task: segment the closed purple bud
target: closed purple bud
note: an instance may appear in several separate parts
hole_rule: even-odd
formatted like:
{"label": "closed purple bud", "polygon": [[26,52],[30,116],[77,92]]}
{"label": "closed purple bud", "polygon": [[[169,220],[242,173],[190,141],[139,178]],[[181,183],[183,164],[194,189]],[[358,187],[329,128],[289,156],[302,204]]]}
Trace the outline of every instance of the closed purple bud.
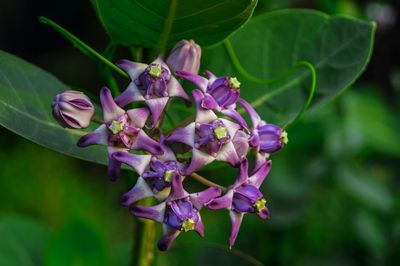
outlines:
{"label": "closed purple bud", "polygon": [[68,90],[55,96],[52,103],[52,112],[54,117],[62,126],[77,129],[81,128],[85,128],[89,126],[92,116],[94,115],[95,109],[89,98],[83,93],[78,91]]}
{"label": "closed purple bud", "polygon": [[259,150],[262,152],[273,153],[279,150],[288,143],[287,132],[281,128],[275,125],[271,124],[262,123],[253,131],[253,135],[250,141],[250,145],[254,147],[259,146]]}
{"label": "closed purple bud", "polygon": [[200,46],[192,40],[183,40],[178,43],[175,46],[172,50],[167,60],[167,64],[175,71],[185,71],[197,74],[200,68],[201,50]]}

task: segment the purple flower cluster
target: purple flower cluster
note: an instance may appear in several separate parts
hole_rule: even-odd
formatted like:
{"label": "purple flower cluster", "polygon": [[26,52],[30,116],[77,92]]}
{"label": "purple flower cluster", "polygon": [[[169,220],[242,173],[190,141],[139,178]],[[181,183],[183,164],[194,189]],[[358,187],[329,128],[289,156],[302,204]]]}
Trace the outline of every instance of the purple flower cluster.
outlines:
{"label": "purple flower cluster", "polygon": [[[200,64],[201,48],[192,41],[182,41],[176,45],[166,63],[159,57],[149,65],[126,60],[120,61],[117,65],[129,74],[131,81],[127,89],[114,99],[109,89],[101,88],[100,95],[104,122],[97,129],[78,140],[78,146],[83,147],[96,144],[107,146],[109,160],[108,173],[111,180],[116,180],[120,173],[121,163],[130,166],[139,176],[134,187],[122,196],[121,204],[129,207],[134,216],[155,220],[163,224],[163,235],[158,243],[159,250],[167,250],[175,239],[181,232],[196,231],[200,236],[204,236],[204,227],[200,214],[201,208],[206,207],[213,210],[228,209],[232,225],[230,240],[230,246],[234,245],[244,214],[254,214],[265,220],[269,215],[266,199],[260,190],[261,185],[271,169],[269,155],[281,149],[288,141],[286,132],[278,126],[264,122],[251,105],[240,97],[241,83],[234,77],[224,76],[218,77],[206,70],[207,78],[197,74]],[[87,97],[80,93],[68,91],[56,96],[53,105],[53,112],[57,119],[63,121],[62,125],[77,128],[87,127],[95,109]],[[238,169],[238,175],[232,185],[227,188],[212,186],[201,192],[189,194],[183,187],[186,177],[197,176],[195,172],[214,161],[219,161]],[[197,86],[191,93],[197,110],[192,121],[167,133],[163,132],[162,118],[171,97],[180,97],[189,105],[191,101],[178,79],[186,80]],[[138,201],[153,196],[159,203],[154,206],[145,206],[137,205]],[[144,102],[144,107],[126,110],[122,108],[134,102]],[[252,123],[251,127],[237,110],[239,105],[244,109]],[[251,154],[255,155],[255,162],[250,172],[248,158]],[[190,158],[178,155],[189,152]],[[71,98],[72,94],[80,99]]]}

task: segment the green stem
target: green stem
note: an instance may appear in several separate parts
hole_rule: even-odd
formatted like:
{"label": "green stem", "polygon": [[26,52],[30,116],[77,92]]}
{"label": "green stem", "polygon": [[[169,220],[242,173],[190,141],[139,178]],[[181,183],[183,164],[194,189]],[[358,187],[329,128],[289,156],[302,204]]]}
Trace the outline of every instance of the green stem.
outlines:
{"label": "green stem", "polygon": [[86,44],[71,33],[63,28],[61,26],[47,18],[43,16],[39,17],[39,21],[45,24],[49,25],[55,29],[65,37],[75,46],[82,52],[86,55],[90,57],[92,59],[97,59],[103,62],[104,63],[116,72],[127,78],[129,78],[128,74],[126,73],[104,57]]}
{"label": "green stem", "polygon": [[226,188],[211,181],[203,177],[196,173],[191,173],[190,176],[197,181],[207,186],[212,187],[216,187],[220,188],[223,192],[226,192],[227,190]]}
{"label": "green stem", "polygon": [[[132,250],[132,259],[131,266],[150,266],[154,259],[154,253],[155,231],[155,224],[152,220],[138,219],[134,219],[134,234]],[[151,198],[144,200],[146,205],[151,204]]]}

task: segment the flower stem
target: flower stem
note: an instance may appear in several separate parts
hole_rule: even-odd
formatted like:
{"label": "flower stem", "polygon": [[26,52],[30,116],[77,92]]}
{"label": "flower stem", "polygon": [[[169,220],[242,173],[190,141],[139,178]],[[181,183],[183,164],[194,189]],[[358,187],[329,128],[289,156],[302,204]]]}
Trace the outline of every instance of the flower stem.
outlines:
{"label": "flower stem", "polygon": [[212,187],[217,187],[221,189],[224,192],[228,189],[211,181],[207,179],[196,173],[193,173],[189,175],[197,181],[207,186]]}
{"label": "flower stem", "polygon": [[[134,219],[134,233],[132,251],[132,259],[131,266],[151,266],[154,259],[154,253],[155,231],[155,224],[152,220],[138,219]],[[151,198],[145,200],[146,206]]]}

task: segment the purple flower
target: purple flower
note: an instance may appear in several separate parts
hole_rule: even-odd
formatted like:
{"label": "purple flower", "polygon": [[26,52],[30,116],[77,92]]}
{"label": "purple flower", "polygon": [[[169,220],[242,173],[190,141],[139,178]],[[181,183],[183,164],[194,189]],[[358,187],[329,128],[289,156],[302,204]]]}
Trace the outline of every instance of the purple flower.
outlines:
{"label": "purple flower", "polygon": [[200,46],[192,40],[186,41],[188,40],[183,40],[178,43],[175,46],[172,50],[167,60],[167,64],[175,71],[185,71],[197,74],[200,68],[201,50]]}
{"label": "purple flower", "polygon": [[252,135],[249,141],[250,146],[256,149],[261,153],[266,154],[264,153],[270,154],[275,152],[279,150],[283,147],[288,143],[288,137],[287,132],[278,126],[273,124],[269,124],[264,121],[262,121],[258,114],[250,104],[243,99],[239,99],[239,103],[243,106],[250,116],[253,124]]}
{"label": "purple flower", "polygon": [[244,127],[248,127],[247,126],[246,122],[236,110],[236,102],[238,101],[240,94],[240,82],[234,77],[223,76],[221,77],[217,77],[209,71],[205,71],[208,76],[208,79],[198,75],[185,71],[178,71],[177,74],[178,76],[191,82],[198,86],[202,92],[203,92],[204,96],[201,102],[201,106],[206,109],[214,110],[220,112],[229,117],[235,120]]}
{"label": "purple flower", "polygon": [[165,201],[155,206],[131,206],[131,213],[135,216],[149,219],[163,223],[163,235],[158,242],[158,248],[163,251],[168,250],[175,239],[182,231],[186,232],[194,230],[201,236],[204,236],[204,228],[199,211],[209,202],[221,194],[221,190],[216,187],[211,187],[201,192],[190,194],[183,189],[182,182],[182,177],[178,175],[174,175],[172,180],[171,193]]}
{"label": "purple flower", "polygon": [[130,103],[138,101],[145,101],[151,113],[152,117],[151,127],[154,127],[158,121],[170,97],[174,97],[174,96],[183,98],[186,102],[190,102],[190,100],[180,84],[171,73],[168,67],[161,58],[158,58],[149,65],[125,60],[121,60],[117,65],[122,69],[128,73],[132,81],[124,92],[115,99],[116,103],[120,106],[124,106]]}
{"label": "purple flower", "polygon": [[103,109],[103,114],[105,123],[92,132],[80,138],[77,144],[81,147],[97,144],[104,145],[108,147],[109,160],[108,173],[111,179],[114,180],[119,176],[121,163],[113,158],[112,154],[117,151],[126,152],[131,149],[143,150],[153,154],[159,155],[163,154],[163,150],[160,144],[151,138],[142,130],[149,115],[149,112],[147,108],[139,108],[126,111],[121,108],[115,103],[109,90],[104,87],[100,92],[100,99]]}
{"label": "purple flower", "polygon": [[88,127],[90,123],[92,116],[94,115],[95,109],[89,98],[83,93],[78,91],[68,90],[55,96],[52,103],[52,111],[54,118],[58,121],[61,126],[72,128],[79,129]]}
{"label": "purple flower", "polygon": [[230,238],[230,246],[233,246],[239,231],[244,214],[249,213],[253,213],[263,219],[269,218],[269,212],[266,206],[266,201],[259,189],[260,186],[268,174],[271,168],[271,161],[264,160],[264,163],[256,167],[249,178],[248,173],[248,161],[245,157],[241,163],[239,176],[233,186],[222,196],[211,201],[207,206],[211,209],[215,210],[220,209],[229,209],[231,221],[232,224]]}
{"label": "purple flower", "polygon": [[233,140],[241,126],[227,119],[218,118],[212,110],[204,109],[201,105],[204,95],[198,90],[194,90],[193,93],[197,108],[195,121],[183,128],[179,128],[172,132],[166,139],[167,143],[179,142],[192,147],[192,156],[189,164],[186,169],[184,174],[188,175],[215,160],[227,162],[233,166],[237,166],[241,161],[232,141]]}
{"label": "purple flower", "polygon": [[184,169],[184,165],[178,162],[174,154],[170,148],[163,144],[164,139],[161,135],[160,144],[164,151],[163,155],[140,155],[123,152],[116,152],[113,154],[113,158],[121,163],[125,163],[132,167],[137,172],[139,176],[135,186],[121,197],[121,205],[126,206],[130,205],[142,199],[149,197],[155,197],[160,201],[165,199],[169,195],[170,189],[171,181],[175,175],[182,176]]}

